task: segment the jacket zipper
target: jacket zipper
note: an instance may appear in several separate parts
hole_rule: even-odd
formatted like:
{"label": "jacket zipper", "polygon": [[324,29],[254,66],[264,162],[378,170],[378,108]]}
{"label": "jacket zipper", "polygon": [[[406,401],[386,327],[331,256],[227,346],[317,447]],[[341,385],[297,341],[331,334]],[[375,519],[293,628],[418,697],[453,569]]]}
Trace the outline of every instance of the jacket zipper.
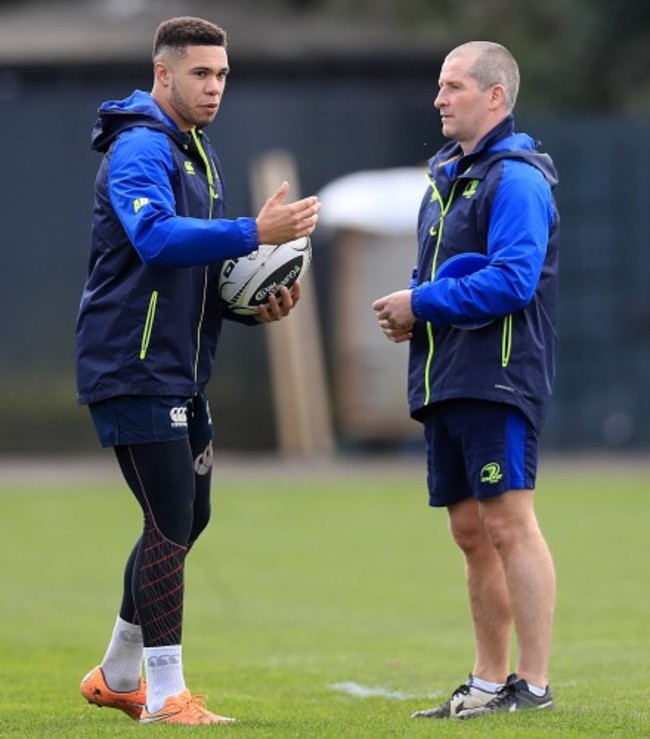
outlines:
{"label": "jacket zipper", "polygon": [[504,368],[508,366],[510,359],[512,347],[512,340],[513,318],[512,314],[511,314],[504,317],[503,321],[502,336],[502,347],[501,366]]}
{"label": "jacket zipper", "polygon": [[[459,181],[458,179],[453,182],[447,203],[444,203],[434,180],[430,177],[428,177],[430,183],[433,191],[431,201],[438,201],[441,207],[436,240],[436,244],[432,261],[431,274],[430,279],[433,280],[436,270],[438,254],[444,228],[444,219],[452,203],[457,185]],[[430,369],[434,354],[435,348],[435,344],[432,324],[428,321],[426,325],[428,339],[429,349],[425,366],[425,394],[424,405],[429,405],[431,396],[430,377]]]}
{"label": "jacket zipper", "polygon": [[191,134],[199,154],[204,164],[208,182],[209,194],[209,219],[212,219],[213,211],[213,203],[219,196],[214,187],[214,176],[211,163],[201,143],[195,128],[191,129]]}
{"label": "jacket zipper", "polygon": [[150,297],[148,309],[142,336],[141,346],[139,358],[143,361],[146,357],[150,342],[151,336],[155,315],[158,296],[158,291],[153,291]]}
{"label": "jacket zipper", "polygon": [[[198,152],[204,164],[208,183],[209,199],[209,213],[208,217],[211,221],[213,214],[213,202],[219,197],[214,187],[214,176],[211,162],[205,151],[195,128],[191,128],[191,134]],[[197,328],[196,337],[196,351],[194,365],[194,381],[196,385],[198,378],[198,368],[201,345],[201,331],[205,313],[208,278],[208,269],[207,265],[204,269],[203,295],[202,299],[201,312]]]}

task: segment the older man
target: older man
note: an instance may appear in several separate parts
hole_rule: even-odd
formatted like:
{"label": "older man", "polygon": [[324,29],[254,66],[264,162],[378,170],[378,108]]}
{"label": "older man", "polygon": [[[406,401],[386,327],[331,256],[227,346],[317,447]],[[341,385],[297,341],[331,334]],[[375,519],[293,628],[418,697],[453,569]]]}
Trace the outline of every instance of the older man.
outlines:
{"label": "older man", "polygon": [[[410,342],[409,399],[411,416],[423,423],[427,455],[430,506],[447,507],[453,539],[465,557],[467,585],[477,653],[469,678],[443,705],[413,714],[419,718],[460,718],[525,709],[548,709],[554,707],[548,676],[556,577],[551,555],[538,525],[534,507],[538,443],[553,386],[556,362],[555,314],[558,277],[558,215],[551,191],[558,181],[552,161],[527,134],[515,133],[513,113],[519,86],[519,67],[509,51],[497,43],[476,41],[454,48],[443,61],[435,106],[440,112],[443,135],[452,140],[429,161],[429,186],[419,212],[417,264],[409,288],[384,296],[373,303],[381,329],[392,342]],[[517,636],[518,655],[514,673],[510,668],[510,644],[513,625]]]}

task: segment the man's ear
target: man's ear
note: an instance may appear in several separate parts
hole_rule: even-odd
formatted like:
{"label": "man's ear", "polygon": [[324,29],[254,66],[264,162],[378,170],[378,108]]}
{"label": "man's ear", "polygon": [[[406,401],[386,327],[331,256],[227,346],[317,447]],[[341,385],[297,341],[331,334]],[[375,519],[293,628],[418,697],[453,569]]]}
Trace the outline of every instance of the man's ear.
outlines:
{"label": "man's ear", "polygon": [[169,85],[171,78],[171,71],[165,63],[161,61],[156,61],[154,64],[154,73],[155,79],[158,83],[164,87],[166,87]]}
{"label": "man's ear", "polygon": [[500,84],[496,84],[491,88],[490,101],[490,109],[495,110],[501,107],[506,107],[506,96],[504,87]]}

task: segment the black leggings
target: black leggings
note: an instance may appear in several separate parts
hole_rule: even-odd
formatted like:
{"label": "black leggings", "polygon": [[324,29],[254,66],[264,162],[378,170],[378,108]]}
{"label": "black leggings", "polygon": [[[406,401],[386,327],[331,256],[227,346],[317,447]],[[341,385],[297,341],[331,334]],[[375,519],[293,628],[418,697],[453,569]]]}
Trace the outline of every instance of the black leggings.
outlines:
{"label": "black leggings", "polygon": [[139,623],[142,627],[144,647],[181,644],[184,588],[184,563],[187,552],[207,525],[210,517],[211,440],[203,438],[115,447],[115,453],[125,479],[145,514],[143,532],[128,558],[124,574],[124,585],[120,617],[129,623]]}

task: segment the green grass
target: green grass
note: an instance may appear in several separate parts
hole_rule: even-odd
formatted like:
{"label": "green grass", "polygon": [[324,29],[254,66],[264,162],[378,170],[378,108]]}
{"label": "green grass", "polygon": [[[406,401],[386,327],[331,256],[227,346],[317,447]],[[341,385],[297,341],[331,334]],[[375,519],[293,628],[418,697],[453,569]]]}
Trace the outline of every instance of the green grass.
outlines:
{"label": "green grass", "polygon": [[[79,678],[101,659],[118,607],[122,563],[139,530],[139,511],[119,481],[42,487],[0,485],[0,560],[3,564],[0,622],[0,737],[122,737],[218,733],[235,737],[374,737],[421,736],[544,737],[650,736],[650,583],[647,572],[650,507],[650,471],[542,465],[537,510],[556,562],[559,591],[551,677],[559,709],[553,713],[532,713],[463,722],[411,721],[409,712],[436,703],[463,679],[473,663],[472,639],[464,591],[462,561],[449,540],[445,514],[427,509],[419,459],[413,460],[413,473],[357,474],[272,475],[268,480],[252,470],[215,483],[214,520],[188,561],[184,651],[187,682],[194,691],[208,693],[211,709],[239,718],[236,726],[193,728],[138,725],[119,712],[89,707],[78,695]],[[355,697],[331,688],[346,681],[395,692],[403,697]]]}

